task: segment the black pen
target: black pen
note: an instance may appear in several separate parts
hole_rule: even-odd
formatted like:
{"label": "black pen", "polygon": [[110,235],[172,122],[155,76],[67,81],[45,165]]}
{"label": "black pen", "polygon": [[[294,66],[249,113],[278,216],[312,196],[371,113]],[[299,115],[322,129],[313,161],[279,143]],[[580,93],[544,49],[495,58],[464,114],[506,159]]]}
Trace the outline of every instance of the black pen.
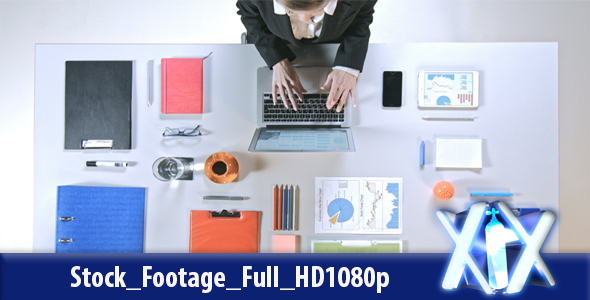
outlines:
{"label": "black pen", "polygon": [[86,161],[86,166],[89,167],[127,167],[128,163],[126,162],[105,161],[104,161]]}

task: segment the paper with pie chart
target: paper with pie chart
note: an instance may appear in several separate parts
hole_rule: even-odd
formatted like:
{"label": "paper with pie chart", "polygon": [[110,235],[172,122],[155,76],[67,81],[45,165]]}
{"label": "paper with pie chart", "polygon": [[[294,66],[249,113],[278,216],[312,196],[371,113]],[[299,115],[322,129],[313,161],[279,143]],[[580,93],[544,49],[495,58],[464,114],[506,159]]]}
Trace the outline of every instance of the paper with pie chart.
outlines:
{"label": "paper with pie chart", "polygon": [[315,233],[347,233],[370,234],[402,234],[402,178],[392,178],[370,177],[365,178],[343,177],[317,177],[315,181]]}

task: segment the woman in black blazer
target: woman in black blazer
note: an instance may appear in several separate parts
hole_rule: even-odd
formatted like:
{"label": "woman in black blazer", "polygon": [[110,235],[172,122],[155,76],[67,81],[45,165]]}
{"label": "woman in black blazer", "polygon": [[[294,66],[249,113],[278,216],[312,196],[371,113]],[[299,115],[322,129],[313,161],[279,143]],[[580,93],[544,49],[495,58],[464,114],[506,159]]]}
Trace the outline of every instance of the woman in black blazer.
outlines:
{"label": "woman in black blazer", "polygon": [[322,43],[340,43],[334,62],[334,67],[322,89],[330,91],[326,107],[331,108],[338,102],[337,111],[341,110],[350,94],[354,106],[356,106],[355,86],[358,74],[362,69],[366,55],[370,34],[369,26],[373,19],[375,0],[268,0],[264,1],[238,0],[237,5],[241,19],[259,52],[269,67],[273,69],[273,100],[276,105],[276,96],[277,90],[282,98],[285,106],[289,107],[288,98],[296,110],[295,93],[302,100],[305,90],[301,84],[297,74],[290,62],[295,59],[295,55],[287,45],[288,43],[301,47],[307,44]]}

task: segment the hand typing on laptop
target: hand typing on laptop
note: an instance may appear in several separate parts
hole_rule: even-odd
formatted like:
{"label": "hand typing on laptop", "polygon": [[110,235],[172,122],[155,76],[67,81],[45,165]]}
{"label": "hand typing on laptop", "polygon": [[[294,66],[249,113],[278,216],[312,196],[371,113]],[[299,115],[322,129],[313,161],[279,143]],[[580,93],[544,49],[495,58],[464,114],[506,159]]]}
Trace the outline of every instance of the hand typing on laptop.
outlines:
{"label": "hand typing on laptop", "polygon": [[[260,1],[238,0],[236,4],[239,10],[238,12],[249,36],[269,68],[274,69],[272,88],[273,102],[277,103],[277,94],[281,95],[284,106],[289,108],[290,104],[299,112],[296,94],[301,101],[301,95],[305,90],[295,71],[289,62],[297,58],[294,48],[304,48],[311,44],[340,43],[333,62],[334,70],[324,85],[326,92],[329,88],[329,100],[326,104],[327,109],[342,110],[349,96],[352,95],[352,107],[355,103],[355,94],[356,78],[362,70],[367,52],[370,35],[369,26],[372,22],[376,0],[286,0]],[[316,91],[306,85],[312,94]]]}
{"label": "hand typing on laptop", "polygon": [[[289,101],[293,106],[294,110],[298,109],[296,97],[302,102],[304,98],[303,93],[307,92],[302,85],[295,69],[286,58],[273,66],[273,76],[272,91],[273,103],[277,105],[277,89],[285,107],[289,108]],[[357,77],[345,71],[338,69],[334,69],[328,76],[326,81],[321,88],[323,91],[329,91],[328,100],[325,106],[330,109],[339,103],[335,110],[339,113],[346,103],[349,94],[351,95],[353,106],[356,106],[356,95],[355,90]]]}
{"label": "hand typing on laptop", "polygon": [[[297,110],[297,103],[293,90],[296,94],[301,102],[304,98],[303,93],[307,92],[302,85],[296,71],[288,59],[284,59],[273,66],[273,74],[272,91],[273,103],[277,105],[277,89],[286,108],[289,108],[289,99],[292,104],[294,109]],[[285,96],[285,90],[287,91],[288,97]]]}
{"label": "hand typing on laptop", "polygon": [[[258,126],[251,143],[249,151],[254,152],[273,152],[277,151],[296,152],[354,152],[354,144],[350,127],[351,121],[351,109],[352,103],[346,103],[339,112],[336,112],[337,104],[328,109],[328,91],[338,80],[334,75],[328,80],[329,75],[335,71],[329,67],[296,67],[291,70],[297,74],[290,78],[296,78],[299,82],[300,91],[304,91],[302,87],[308,90],[304,93],[301,92],[303,101],[294,101],[299,98],[293,90],[295,81],[287,80],[281,88],[287,87],[291,89],[292,100],[287,97],[288,92],[284,91],[282,96],[277,90],[278,86],[273,84],[277,70],[261,67],[257,69],[257,101],[256,121]],[[297,112],[287,105],[297,105]],[[322,85],[328,86],[325,93],[321,90]]]}
{"label": "hand typing on laptop", "polygon": [[345,71],[338,69],[334,69],[328,76],[325,84],[320,88],[323,90],[329,90],[328,99],[326,105],[328,109],[331,109],[335,104],[339,102],[339,103],[336,109],[337,113],[341,111],[345,104],[349,94],[351,95],[352,103],[355,108],[356,106],[356,83],[357,77]]}

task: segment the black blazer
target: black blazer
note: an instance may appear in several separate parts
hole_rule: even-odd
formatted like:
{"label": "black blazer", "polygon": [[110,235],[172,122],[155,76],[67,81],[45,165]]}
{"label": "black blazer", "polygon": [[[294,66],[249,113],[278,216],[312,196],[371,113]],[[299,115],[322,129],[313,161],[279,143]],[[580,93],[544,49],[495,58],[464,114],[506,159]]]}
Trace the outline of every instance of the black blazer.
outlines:
{"label": "black blazer", "polygon": [[242,21],[260,54],[270,68],[283,59],[287,58],[291,61],[295,59],[295,55],[287,45],[289,43],[300,47],[312,43],[340,43],[333,65],[353,68],[361,71],[365,60],[370,34],[369,26],[372,22],[376,0],[354,0],[350,1],[344,0],[339,0],[335,11],[332,16],[325,14],[322,32],[318,38],[298,40],[294,37],[289,15],[275,15],[273,0],[238,0],[236,5]]}

